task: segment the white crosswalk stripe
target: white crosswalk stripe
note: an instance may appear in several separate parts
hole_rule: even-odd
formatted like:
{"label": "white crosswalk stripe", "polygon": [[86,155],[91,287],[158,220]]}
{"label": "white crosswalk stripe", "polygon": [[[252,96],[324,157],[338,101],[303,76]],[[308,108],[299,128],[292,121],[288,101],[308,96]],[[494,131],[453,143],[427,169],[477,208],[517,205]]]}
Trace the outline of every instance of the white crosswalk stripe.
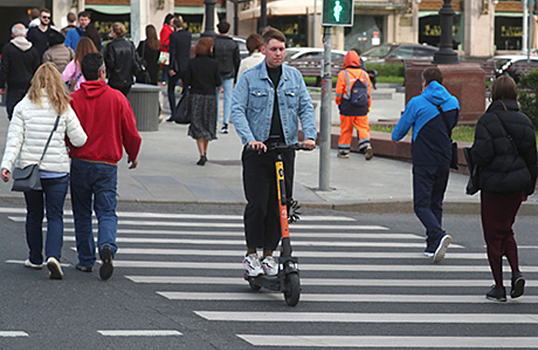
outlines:
{"label": "white crosswalk stripe", "polygon": [[[287,312],[273,312],[278,302],[284,304],[283,293],[251,290],[242,277],[243,268],[240,262],[245,247],[242,216],[236,215],[118,212],[118,251],[114,261],[115,275],[123,275],[131,283],[144,285],[169,303],[181,303],[182,307],[189,307],[198,318],[210,324],[234,324],[233,332],[238,339],[254,347],[307,348],[395,348],[409,349],[432,348],[454,349],[461,348],[536,349],[538,338],[528,331],[518,336],[482,336],[481,332],[463,331],[461,327],[447,337],[443,332],[447,327],[489,325],[536,327],[538,314],[532,312],[538,302],[538,296],[527,293],[521,298],[507,300],[506,307],[490,309],[498,304],[486,299],[484,293],[492,282],[485,250],[468,250],[457,241],[450,246],[445,261],[436,265],[422,254],[425,245],[423,236],[370,224],[345,216],[304,216],[300,223],[290,226],[294,256],[299,258],[302,292],[300,301],[301,309],[279,309]],[[170,330],[134,330],[111,329],[97,331],[105,337],[184,336],[181,332]],[[522,269],[528,278],[526,285],[527,290],[538,287],[538,266],[523,264]],[[75,251],[72,212],[66,211],[65,246]],[[14,222],[24,222],[24,211],[17,208],[0,208]],[[366,325],[397,325],[394,330],[369,333]],[[317,325],[341,324],[344,333],[327,331]],[[286,325],[285,332],[280,328],[273,332],[262,325],[276,321]],[[397,327],[413,327],[415,333],[407,335]],[[428,324],[432,334],[420,332],[421,324]],[[377,311],[381,305],[390,305],[389,312]],[[409,305],[414,305],[413,312],[401,311]],[[520,249],[538,249],[536,245],[526,245]],[[22,261],[11,260],[6,262],[22,264]]]}
{"label": "white crosswalk stripe", "polygon": [[29,335],[28,333],[21,331],[0,331],[0,338],[4,338],[21,337],[28,337]]}

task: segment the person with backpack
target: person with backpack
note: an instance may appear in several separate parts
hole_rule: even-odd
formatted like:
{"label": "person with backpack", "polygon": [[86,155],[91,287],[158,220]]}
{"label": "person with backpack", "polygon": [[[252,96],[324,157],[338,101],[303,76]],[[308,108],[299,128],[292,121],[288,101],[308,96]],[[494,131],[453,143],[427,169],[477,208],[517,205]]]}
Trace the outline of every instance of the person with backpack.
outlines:
{"label": "person with backpack", "polygon": [[357,130],[359,145],[359,151],[365,154],[365,159],[370,160],[373,156],[373,150],[370,143],[370,132],[368,120],[368,115],[371,105],[371,82],[368,73],[360,68],[360,57],[356,51],[350,50],[344,58],[343,70],[339,72],[336,87],[336,103],[339,107],[340,113],[340,137],[338,143],[338,158],[349,158],[349,155],[354,125]]}
{"label": "person with backpack", "polygon": [[87,11],[83,11],[78,14],[78,22],[80,26],[74,30],[69,31],[66,36],[64,44],[69,47],[76,53],[76,47],[79,41],[82,37],[86,36],[85,33],[87,28],[91,21],[91,14]]}

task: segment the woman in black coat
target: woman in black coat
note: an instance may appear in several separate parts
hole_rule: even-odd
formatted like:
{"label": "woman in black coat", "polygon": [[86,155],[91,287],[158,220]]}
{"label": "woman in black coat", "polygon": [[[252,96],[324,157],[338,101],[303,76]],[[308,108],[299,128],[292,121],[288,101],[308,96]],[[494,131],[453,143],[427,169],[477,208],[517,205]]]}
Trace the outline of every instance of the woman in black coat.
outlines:
{"label": "woman in black coat", "polygon": [[196,57],[189,60],[183,82],[185,87],[190,87],[190,93],[187,111],[191,117],[191,122],[189,126],[188,135],[196,140],[200,156],[197,165],[204,166],[207,161],[207,154],[208,142],[216,139],[217,109],[217,102],[215,91],[216,87],[221,86],[221,80],[218,63],[215,59],[211,58],[214,42],[212,38],[202,38],[195,44],[195,51]]}
{"label": "woman in black coat", "polygon": [[131,87],[134,83],[133,75],[140,69],[139,64],[139,59],[133,43],[125,39],[126,30],[124,24],[117,22],[113,24],[111,31],[111,37],[114,39],[107,45],[105,55],[105,60],[110,86],[120,91],[126,96],[130,91]]}
{"label": "woman in black coat", "polygon": [[532,123],[526,115],[520,112],[517,100],[517,87],[513,79],[507,75],[503,75],[494,81],[491,91],[492,102],[485,113],[479,120],[476,126],[475,140],[470,152],[471,160],[479,166],[479,187],[481,191],[481,211],[482,225],[487,248],[487,253],[495,284],[485,296],[489,299],[506,302],[506,294],[503,284],[502,257],[507,256],[512,272],[512,287],[510,296],[515,299],[524,293],[525,280],[519,269],[517,246],[512,227],[521,203],[534,192],[537,176],[537,159],[536,138]]}
{"label": "woman in black coat", "polygon": [[151,81],[143,82],[148,84],[157,85],[157,78],[159,66],[158,61],[160,54],[161,45],[156,32],[156,28],[151,24],[146,26],[145,30],[146,32],[146,40],[139,43],[137,50],[138,54],[146,64],[147,70]]}

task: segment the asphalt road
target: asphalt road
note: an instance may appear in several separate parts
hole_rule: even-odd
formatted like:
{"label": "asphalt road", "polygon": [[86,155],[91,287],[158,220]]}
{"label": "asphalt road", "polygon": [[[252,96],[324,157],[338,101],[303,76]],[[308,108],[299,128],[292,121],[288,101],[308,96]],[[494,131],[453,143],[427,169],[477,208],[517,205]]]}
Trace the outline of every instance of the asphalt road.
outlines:
{"label": "asphalt road", "polygon": [[[519,299],[502,304],[488,301],[483,296],[492,283],[478,216],[445,216],[445,225],[454,240],[445,260],[437,265],[421,255],[424,248],[423,227],[413,215],[378,215],[304,209],[301,221],[290,228],[295,255],[299,257],[302,288],[301,302],[293,308],[286,305],[280,293],[253,292],[242,278],[241,255],[244,249],[241,219],[243,207],[232,206],[120,203],[118,210],[120,220],[114,276],[107,282],[100,281],[97,270],[90,274],[77,271],[72,216],[68,211],[65,217],[65,236],[62,260],[65,276],[61,281],[49,280],[47,270],[35,271],[21,266],[27,255],[24,233],[24,205],[21,201],[0,199],[0,293],[2,300],[0,316],[0,349],[147,349],[257,349],[372,348],[395,349],[441,348],[445,349],[538,348],[538,263],[538,238],[535,233],[538,219],[531,217],[518,218],[515,228],[520,250],[520,263],[528,282],[525,295]],[[505,268],[508,287],[509,269]]]}

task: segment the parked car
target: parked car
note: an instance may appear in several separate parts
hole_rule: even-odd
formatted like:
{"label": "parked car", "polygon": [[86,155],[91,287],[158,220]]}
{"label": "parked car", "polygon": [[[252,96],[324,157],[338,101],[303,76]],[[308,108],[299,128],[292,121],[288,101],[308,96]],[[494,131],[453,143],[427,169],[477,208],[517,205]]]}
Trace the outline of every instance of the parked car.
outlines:
{"label": "parked car", "polygon": [[[515,68],[515,63],[523,63],[527,62],[527,55],[498,55],[487,60],[489,61],[493,61],[495,66],[495,78],[503,74],[508,74],[518,83],[520,74]],[[530,56],[530,61],[538,66],[538,56]]]}
{"label": "parked car", "polygon": [[399,62],[405,59],[416,59],[433,60],[435,54],[438,50],[438,48],[432,46],[419,44],[407,43],[386,43],[381,45],[373,47],[360,55],[365,62],[372,63]]}
{"label": "parked car", "polygon": [[[317,59],[323,59],[324,55],[324,48],[302,47],[293,47],[291,48],[286,48],[285,61],[293,59],[306,59],[310,58]],[[332,50],[331,59],[334,60],[343,60],[347,52],[342,50]]]}

